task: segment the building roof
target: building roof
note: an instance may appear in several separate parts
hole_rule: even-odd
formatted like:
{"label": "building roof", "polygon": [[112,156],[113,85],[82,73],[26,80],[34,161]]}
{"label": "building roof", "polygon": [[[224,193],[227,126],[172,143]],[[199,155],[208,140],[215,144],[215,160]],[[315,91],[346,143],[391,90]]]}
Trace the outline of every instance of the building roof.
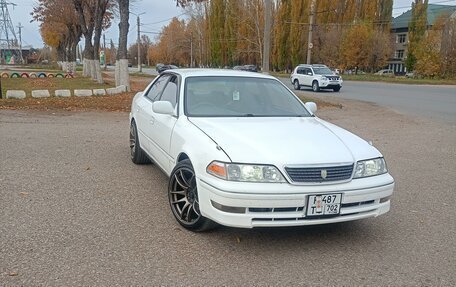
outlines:
{"label": "building roof", "polygon": [[[446,13],[449,15],[456,11],[456,6],[445,5],[435,4],[428,4],[427,13],[427,25],[432,26],[440,15]],[[411,9],[399,16],[393,19],[391,28],[393,29],[408,28],[409,23],[412,17],[412,11]]]}

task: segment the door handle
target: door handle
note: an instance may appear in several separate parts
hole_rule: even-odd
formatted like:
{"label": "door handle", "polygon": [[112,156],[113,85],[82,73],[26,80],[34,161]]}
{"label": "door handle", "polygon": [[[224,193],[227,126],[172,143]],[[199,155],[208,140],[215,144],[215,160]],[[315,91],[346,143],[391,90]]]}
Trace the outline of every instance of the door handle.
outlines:
{"label": "door handle", "polygon": [[150,124],[154,124],[155,120],[154,116],[153,118],[152,116],[149,121]]}

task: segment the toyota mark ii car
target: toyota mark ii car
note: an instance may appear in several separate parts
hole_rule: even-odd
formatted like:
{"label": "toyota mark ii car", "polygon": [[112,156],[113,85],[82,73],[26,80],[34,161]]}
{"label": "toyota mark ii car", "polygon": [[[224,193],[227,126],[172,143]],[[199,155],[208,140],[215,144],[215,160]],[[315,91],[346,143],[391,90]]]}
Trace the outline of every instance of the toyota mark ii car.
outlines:
{"label": "toyota mark ii car", "polygon": [[342,222],[380,216],[389,211],[395,182],[388,172],[383,155],[368,142],[345,130],[315,116],[317,108],[313,102],[304,104],[280,81],[271,76],[241,71],[193,69],[167,70],[152,82],[145,90],[134,97],[130,117],[130,140],[131,158],[134,163],[141,164],[152,161],[169,177],[168,196],[172,213],[180,224],[190,230],[199,231],[207,229],[217,224],[242,228],[310,225]]}

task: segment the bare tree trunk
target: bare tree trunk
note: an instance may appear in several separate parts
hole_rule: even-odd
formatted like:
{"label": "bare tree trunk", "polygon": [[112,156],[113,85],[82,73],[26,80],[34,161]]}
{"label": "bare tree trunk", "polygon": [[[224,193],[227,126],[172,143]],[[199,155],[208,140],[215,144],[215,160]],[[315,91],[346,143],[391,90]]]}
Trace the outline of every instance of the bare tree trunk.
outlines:
{"label": "bare tree trunk", "polygon": [[94,40],[94,60],[93,64],[94,68],[92,76],[92,79],[96,80],[99,83],[103,83],[103,79],[100,64],[100,56],[99,52],[101,39],[103,19],[104,18],[109,0],[97,0],[95,12],[95,17]]}
{"label": "bare tree trunk", "polygon": [[82,33],[85,39],[85,46],[83,54],[84,54],[83,67],[83,76],[88,77],[92,76],[94,67],[93,65],[94,53],[94,47],[92,43],[92,40],[94,28],[94,21],[93,17],[89,17],[88,24],[84,12],[82,0],[73,0],[74,5],[79,17],[79,21],[81,26]]}
{"label": "bare tree trunk", "polygon": [[93,64],[94,46],[93,48],[91,37],[89,39],[87,35],[85,35],[85,47],[83,53],[84,57],[83,64],[83,76],[86,77],[90,77],[92,76]]}
{"label": "bare tree trunk", "polygon": [[128,61],[127,44],[129,28],[129,0],[118,0],[119,6],[120,19],[119,28],[119,46],[117,55],[116,70],[116,86],[125,85],[130,92],[130,83],[128,65]]}

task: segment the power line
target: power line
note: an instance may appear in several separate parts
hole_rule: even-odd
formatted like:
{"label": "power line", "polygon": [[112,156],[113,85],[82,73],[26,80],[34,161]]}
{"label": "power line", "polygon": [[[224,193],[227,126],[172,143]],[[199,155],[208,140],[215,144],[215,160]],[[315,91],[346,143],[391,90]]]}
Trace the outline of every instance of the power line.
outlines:
{"label": "power line", "polygon": [[189,12],[184,12],[176,16],[174,16],[170,18],[162,20],[156,22],[148,23],[144,23],[141,25],[146,26],[154,25],[166,22],[184,15],[188,13]]}

